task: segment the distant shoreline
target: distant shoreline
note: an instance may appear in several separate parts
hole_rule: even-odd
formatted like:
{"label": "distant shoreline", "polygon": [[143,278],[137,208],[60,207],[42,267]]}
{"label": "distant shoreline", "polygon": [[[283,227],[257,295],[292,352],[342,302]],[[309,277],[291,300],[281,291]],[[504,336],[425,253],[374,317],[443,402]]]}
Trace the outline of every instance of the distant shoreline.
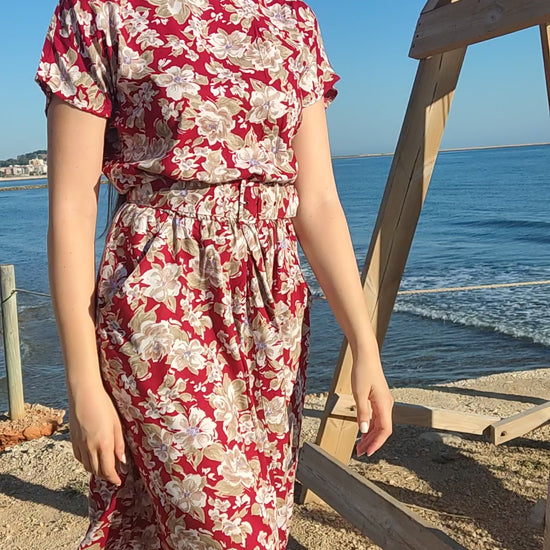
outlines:
{"label": "distant shoreline", "polygon": [[[456,148],[440,149],[439,152],[453,152],[470,151],[494,149],[517,148],[523,147],[544,146],[549,146],[550,142],[541,142],[537,143],[514,144],[502,145],[493,145],[469,147]],[[345,155],[332,156],[333,159],[369,158],[374,157],[380,157],[393,156],[395,153],[371,153],[369,154]]]}
{"label": "distant shoreline", "polygon": [[[47,176],[28,176],[24,177],[20,176],[16,176],[14,177],[0,177],[0,192],[3,188],[1,184],[4,182],[31,181],[38,180],[47,180]],[[39,184],[35,187],[47,187],[47,183]],[[102,178],[100,182],[102,184],[108,183],[107,179]],[[15,188],[9,187],[8,189],[13,189]]]}
{"label": "distant shoreline", "polygon": [[[505,145],[494,145],[456,148],[440,149],[439,153],[448,152],[453,152],[498,149],[542,146],[549,146],[550,142],[541,142],[539,143],[513,144]],[[365,158],[380,157],[393,156],[395,153],[365,153],[367,154],[345,155],[338,155],[330,157],[333,159],[342,159]],[[47,176],[12,176],[10,177],[0,177],[0,186],[2,182],[24,181],[28,181],[40,179],[47,179]],[[101,183],[104,184],[109,182],[102,178]]]}
{"label": "distant shoreline", "polygon": [[4,182],[21,181],[27,181],[43,179],[47,179],[47,176],[41,175],[43,176],[18,176],[0,177],[0,183]]}

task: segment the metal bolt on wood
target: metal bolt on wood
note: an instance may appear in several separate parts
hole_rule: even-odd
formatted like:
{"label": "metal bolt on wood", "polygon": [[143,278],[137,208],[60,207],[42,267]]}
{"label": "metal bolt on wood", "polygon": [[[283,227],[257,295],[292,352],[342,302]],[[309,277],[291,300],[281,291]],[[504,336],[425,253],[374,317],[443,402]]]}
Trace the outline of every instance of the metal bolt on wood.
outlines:
{"label": "metal bolt on wood", "polygon": [[24,405],[23,387],[21,363],[17,310],[14,265],[0,265],[0,273],[1,305],[6,371],[8,390],[9,416],[12,421],[23,417],[25,412]]}

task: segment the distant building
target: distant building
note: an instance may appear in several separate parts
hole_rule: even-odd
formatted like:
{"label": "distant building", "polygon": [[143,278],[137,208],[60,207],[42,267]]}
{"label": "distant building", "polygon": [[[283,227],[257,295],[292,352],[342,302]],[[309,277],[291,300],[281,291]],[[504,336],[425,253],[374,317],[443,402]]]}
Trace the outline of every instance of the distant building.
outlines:
{"label": "distant building", "polygon": [[40,158],[29,159],[28,165],[10,165],[6,167],[0,167],[0,178],[34,176],[47,176],[47,164],[45,160]]}

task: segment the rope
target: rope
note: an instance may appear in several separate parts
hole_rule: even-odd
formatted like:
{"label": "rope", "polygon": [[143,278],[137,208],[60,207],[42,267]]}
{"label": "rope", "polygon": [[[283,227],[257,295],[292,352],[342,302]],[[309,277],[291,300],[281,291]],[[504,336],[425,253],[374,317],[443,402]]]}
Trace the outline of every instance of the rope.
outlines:
{"label": "rope", "polygon": [[18,288],[16,288],[12,290],[12,291],[9,295],[2,299],[1,304],[3,304],[6,302],[19,292],[44,297],[50,297],[51,299],[51,295],[44,293]]}
{"label": "rope", "polygon": [[[530,281],[511,283],[503,283],[480,285],[476,285],[456,287],[449,287],[426,289],[408,290],[398,291],[399,295],[425,294],[432,293],[455,292],[459,291],[489,289],[541,285],[550,285],[550,280],[541,280],[539,281]],[[3,299],[1,303],[5,302],[18,292],[39,296],[52,298],[50,294],[19,288],[15,288],[10,295]],[[326,299],[323,295],[322,297],[313,296],[313,299]]]}
{"label": "rope", "polygon": [[35,291],[25,290],[27,289],[16,288],[15,291],[35,295],[46,297],[51,297],[51,295],[46,293],[43,293]]}
{"label": "rope", "polygon": [[535,285],[546,285],[550,284],[550,280],[542,280],[540,281],[533,281],[510,283],[489,284],[483,285],[476,285],[457,287],[436,288],[430,289],[408,290],[399,291],[398,294],[402,295],[407,294],[418,294],[433,293],[452,292],[468,290],[488,289]]}

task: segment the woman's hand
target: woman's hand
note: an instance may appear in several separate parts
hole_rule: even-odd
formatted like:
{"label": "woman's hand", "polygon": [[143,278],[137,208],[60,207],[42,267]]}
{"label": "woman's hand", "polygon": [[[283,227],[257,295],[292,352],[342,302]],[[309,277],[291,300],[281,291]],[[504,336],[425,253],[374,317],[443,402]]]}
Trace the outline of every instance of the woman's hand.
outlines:
{"label": "woman's hand", "polygon": [[87,471],[117,485],[121,485],[121,480],[115,467],[116,458],[125,465],[125,444],[120,419],[111,399],[103,388],[97,388],[76,399],[71,396],[69,411],[70,435],[74,454],[77,460],[82,463]]}
{"label": "woman's hand", "polygon": [[388,386],[379,360],[374,361],[365,357],[358,357],[353,364],[351,375],[352,391],[357,406],[357,420],[362,437],[356,446],[357,455],[359,456],[365,453],[370,456],[381,447],[392,433],[392,411],[394,400]]}
{"label": "woman's hand", "polygon": [[337,320],[353,350],[352,389],[358,412],[358,423],[369,422],[368,432],[362,435],[357,452],[371,454],[381,447],[392,432],[392,415],[393,399],[389,391],[381,366],[377,340],[373,331],[358,270],[348,225],[339,198],[332,167],[327,124],[323,99],[303,109],[301,124],[292,144],[300,170],[294,183],[300,196],[297,214],[292,220],[299,242]]}

